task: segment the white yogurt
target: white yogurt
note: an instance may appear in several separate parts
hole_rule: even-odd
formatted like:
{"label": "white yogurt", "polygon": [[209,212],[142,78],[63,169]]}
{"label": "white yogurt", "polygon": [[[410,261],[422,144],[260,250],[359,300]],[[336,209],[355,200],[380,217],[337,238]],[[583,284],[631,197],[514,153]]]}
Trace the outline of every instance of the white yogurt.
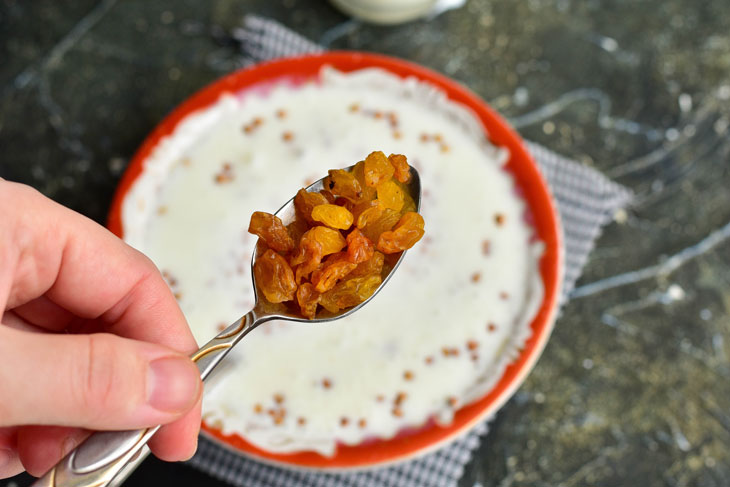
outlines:
{"label": "white yogurt", "polygon": [[323,176],[329,168],[349,166],[375,150],[405,154],[421,175],[423,191],[421,212],[426,220],[426,236],[406,256],[398,272],[375,299],[355,315],[332,324],[309,325],[272,322],[253,332],[238,346],[206,394],[203,407],[206,420],[265,449],[280,452],[314,450],[330,456],[338,443],[356,444],[370,437],[389,438],[406,427],[417,427],[432,418],[448,424],[455,409],[482,396],[494,385],[529,335],[529,324],[542,300],[543,290],[537,267],[543,245],[532,242],[533,231],[524,221],[525,203],[516,195],[512,177],[501,168],[507,153],[488,144],[474,116],[429,85],[370,69],[347,74],[324,69],[318,82],[296,87],[283,83],[235,96],[225,95],[211,107],[191,115],[154,150],[123,205],[124,239],[148,255],[166,274],[198,341],[203,343],[254,305],[249,266],[255,238],[245,232],[253,210],[274,211],[301,187]]}

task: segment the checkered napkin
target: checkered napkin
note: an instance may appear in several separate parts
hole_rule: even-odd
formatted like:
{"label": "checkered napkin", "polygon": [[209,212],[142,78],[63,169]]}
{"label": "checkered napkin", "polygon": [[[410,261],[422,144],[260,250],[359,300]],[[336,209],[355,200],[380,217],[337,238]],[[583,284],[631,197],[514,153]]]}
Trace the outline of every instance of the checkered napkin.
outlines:
{"label": "checkered napkin", "polygon": [[[199,469],[236,486],[245,487],[443,487],[455,486],[480,439],[487,431],[487,423],[482,423],[447,446],[418,459],[396,466],[350,474],[331,474],[294,471],[273,467],[240,456],[201,438],[198,453],[189,463]],[[630,202],[631,192],[594,170],[562,157],[537,144],[527,142],[527,146],[546,178],[557,203],[563,226],[565,249],[565,271],[561,302],[566,301],[603,226],[611,220],[615,211]],[[242,27],[231,34],[241,45],[246,64],[282,57],[323,51],[322,47],[306,39],[274,21],[254,16],[247,16]]]}

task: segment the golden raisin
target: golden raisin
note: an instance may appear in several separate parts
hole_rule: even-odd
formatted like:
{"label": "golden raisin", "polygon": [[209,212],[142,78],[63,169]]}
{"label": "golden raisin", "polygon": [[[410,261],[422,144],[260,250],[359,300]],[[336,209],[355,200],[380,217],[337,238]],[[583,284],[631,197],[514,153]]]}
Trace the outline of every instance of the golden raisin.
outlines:
{"label": "golden raisin", "polygon": [[365,181],[364,169],[365,165],[365,160],[358,162],[353,168],[352,173],[353,175],[361,185],[362,192],[361,199],[367,202],[376,198],[376,194],[375,188],[367,185]]}
{"label": "golden raisin", "polygon": [[334,204],[337,198],[336,198],[334,194],[328,190],[324,189],[320,190],[319,193],[325,197],[328,203],[333,204]]}
{"label": "golden raisin", "polygon": [[381,234],[392,229],[399,221],[401,217],[400,213],[394,210],[385,208],[379,218],[367,223],[362,229],[364,235],[373,242],[378,242]]}
{"label": "golden raisin", "polygon": [[290,222],[286,227],[291,237],[295,243],[300,241],[302,236],[307,232],[310,228],[308,224],[304,219],[297,218]]}
{"label": "golden raisin", "polygon": [[345,208],[349,211],[351,212],[355,205],[356,204],[347,199],[343,197],[336,197],[334,203],[334,205],[339,206]]}
{"label": "golden raisin", "polygon": [[323,204],[313,207],[311,214],[311,218],[316,221],[320,222],[331,228],[345,230],[349,229],[353,222],[354,218],[352,213],[347,208],[333,204]]}
{"label": "golden raisin", "polygon": [[311,281],[314,285],[317,292],[323,293],[333,288],[336,283],[356,268],[357,264],[353,263],[349,261],[345,252],[341,252],[336,254],[331,255],[325,263],[323,268],[313,271],[311,277]]}
{"label": "golden raisin", "polygon": [[288,252],[294,249],[295,244],[287,229],[279,218],[271,214],[257,211],[252,214],[248,230],[248,232],[256,235],[263,239],[270,248],[279,252]]}
{"label": "golden raisin", "polygon": [[410,168],[407,162],[406,156],[399,154],[391,154],[388,158],[388,160],[394,169],[394,176],[396,180],[402,183],[407,183],[410,179]]}
{"label": "golden raisin", "polygon": [[365,184],[371,187],[376,187],[392,178],[395,170],[393,166],[386,157],[382,151],[375,151],[368,155],[365,161],[363,170],[364,174]]}
{"label": "golden raisin", "polygon": [[312,228],[303,234],[300,240],[298,251],[292,259],[292,265],[297,265],[307,260],[307,256],[316,254],[316,246],[320,247],[321,254],[320,258],[333,253],[338,252],[346,246],[346,241],[339,231],[329,228],[321,226],[317,226]]}
{"label": "golden raisin", "polygon": [[308,192],[302,188],[297,193],[294,199],[295,210],[298,216],[305,219],[308,223],[315,223],[311,216],[313,208],[317,206],[329,203],[329,202],[325,196],[319,193],[313,192]]}
{"label": "golden raisin", "polygon": [[293,299],[297,288],[293,272],[291,268],[284,258],[273,250],[269,249],[262,255],[257,258],[253,270],[257,288],[262,292],[267,300],[272,303],[278,303],[291,300]]}
{"label": "golden raisin", "polygon": [[404,197],[405,193],[396,182],[391,179],[380,184],[377,188],[377,198],[385,208],[391,209],[395,211],[400,212],[403,207],[405,198]]}
{"label": "golden raisin", "polygon": [[360,229],[364,228],[367,224],[380,218],[385,208],[381,202],[377,200],[371,200],[367,201],[364,201],[355,205],[352,211],[356,227]]}
{"label": "golden raisin", "polygon": [[319,300],[320,294],[315,289],[313,284],[309,283],[304,283],[299,286],[296,293],[297,303],[298,303],[303,316],[310,319],[314,318]]}
{"label": "golden raisin", "polygon": [[383,279],[378,275],[369,275],[371,276],[356,277],[339,282],[333,288],[321,295],[320,304],[329,311],[334,313],[342,309],[355,306],[368,299],[375,292]]}
{"label": "golden raisin", "polygon": [[404,203],[401,209],[401,215],[409,212],[417,212],[416,203],[406,189],[404,191]]}
{"label": "golden raisin", "polygon": [[336,170],[329,170],[329,176],[323,181],[324,187],[336,196],[340,196],[354,202],[360,199],[362,195],[362,188],[360,184],[357,180],[351,173],[341,169]]}
{"label": "golden raisin", "polygon": [[320,265],[321,259],[327,255],[338,252],[345,247],[346,243],[339,231],[322,226],[318,226],[310,229],[301,238],[298,249],[291,259],[291,265],[296,267],[296,282],[300,282],[307,275],[313,271]]}
{"label": "golden raisin", "polygon": [[384,232],[380,235],[377,246],[378,250],[384,253],[389,254],[399,252],[410,248],[424,235],[424,220],[418,213],[410,212],[403,215],[393,230]]}
{"label": "golden raisin", "polygon": [[381,276],[384,265],[384,255],[380,252],[374,251],[373,257],[357,265],[357,267],[347,276],[351,278],[373,275]]}
{"label": "golden raisin", "polygon": [[323,257],[323,249],[321,244],[313,238],[310,238],[306,235],[312,230],[308,230],[301,238],[298,249],[290,259],[290,264],[295,271],[295,279],[298,284],[301,280],[318,267]]}
{"label": "golden raisin", "polygon": [[373,257],[374,251],[374,246],[372,242],[364,236],[360,230],[356,228],[350,232],[346,238],[347,246],[347,256],[350,263],[359,264],[369,260]]}
{"label": "golden raisin", "polygon": [[319,226],[311,229],[302,237],[302,240],[311,238],[322,245],[323,256],[338,252],[345,247],[346,243],[344,238],[340,232],[326,227]]}

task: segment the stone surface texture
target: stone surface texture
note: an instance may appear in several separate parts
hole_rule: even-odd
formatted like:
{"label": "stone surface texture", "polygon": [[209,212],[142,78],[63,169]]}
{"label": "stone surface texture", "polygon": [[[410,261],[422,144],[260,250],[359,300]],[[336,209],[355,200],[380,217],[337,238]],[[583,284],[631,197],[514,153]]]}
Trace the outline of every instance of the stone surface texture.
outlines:
{"label": "stone surface texture", "polygon": [[[721,486],[730,484],[730,4],[725,0],[475,0],[432,19],[381,28],[349,19],[322,0],[158,0],[78,0],[74,2],[0,0],[0,177],[29,184],[58,201],[103,223],[119,175],[144,137],[172,108],[204,85],[242,65],[244,60],[230,34],[247,12],[272,17],[328,47],[374,51],[410,59],[463,82],[504,115],[523,136],[599,170],[635,191],[636,202],[605,229],[538,365],[512,400],[500,411],[459,486]],[[160,475],[178,485],[223,485],[185,467],[150,460],[130,480],[129,485],[159,485]],[[0,486],[29,485],[29,476],[0,481]]]}

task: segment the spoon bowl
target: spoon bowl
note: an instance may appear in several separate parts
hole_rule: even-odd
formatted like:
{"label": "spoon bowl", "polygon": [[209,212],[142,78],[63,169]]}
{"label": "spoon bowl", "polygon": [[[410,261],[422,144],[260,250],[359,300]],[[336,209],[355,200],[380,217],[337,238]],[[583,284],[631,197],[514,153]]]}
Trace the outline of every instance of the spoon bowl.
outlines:
{"label": "spoon bowl", "polygon": [[[292,312],[286,306],[269,304],[257,287],[253,268],[259,255],[258,249],[253,254],[251,265],[251,275],[256,296],[254,310],[259,320],[258,324],[275,319],[279,319],[297,322],[316,323],[327,322],[335,320],[351,315],[370,301],[383,288],[403,259],[405,251],[401,252],[396,261],[389,264],[387,274],[382,278],[382,282],[371,296],[359,304],[352,307],[343,309],[336,313],[331,313],[324,309],[319,310],[314,318],[308,319]],[[406,186],[409,194],[416,206],[416,211],[420,211],[421,195],[421,185],[419,173],[414,167],[410,167],[410,179]],[[286,225],[292,222],[295,216],[294,196],[274,214]],[[304,188],[309,192],[317,192],[324,189],[323,185],[325,176]],[[343,169],[349,172],[355,167],[353,165]]]}

